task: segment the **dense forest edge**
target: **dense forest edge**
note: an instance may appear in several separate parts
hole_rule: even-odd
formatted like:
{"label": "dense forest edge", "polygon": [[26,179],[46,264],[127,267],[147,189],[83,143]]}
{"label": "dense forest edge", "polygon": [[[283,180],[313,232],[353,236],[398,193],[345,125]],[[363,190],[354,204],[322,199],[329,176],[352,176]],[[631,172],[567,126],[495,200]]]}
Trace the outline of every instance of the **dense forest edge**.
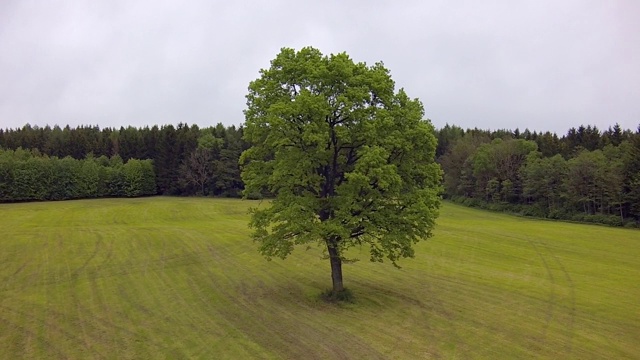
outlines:
{"label": "dense forest edge", "polygon": [[[640,223],[640,126],[634,131],[622,128],[617,124],[602,131],[594,126],[572,128],[562,137],[550,132],[466,129],[451,124],[435,131],[438,141],[436,156],[444,171],[444,198],[469,206],[544,218],[606,224],[614,226],[638,227]],[[27,125],[17,129],[0,129],[0,202],[38,201],[106,197],[131,197],[153,195],[239,197],[243,189],[238,163],[239,155],[249,147],[242,137],[243,127],[218,125],[205,128],[181,123],[176,126],[170,125],[139,128],[131,127],[117,129],[94,126],[64,127],[40,127]],[[267,194],[248,194],[253,199]]]}

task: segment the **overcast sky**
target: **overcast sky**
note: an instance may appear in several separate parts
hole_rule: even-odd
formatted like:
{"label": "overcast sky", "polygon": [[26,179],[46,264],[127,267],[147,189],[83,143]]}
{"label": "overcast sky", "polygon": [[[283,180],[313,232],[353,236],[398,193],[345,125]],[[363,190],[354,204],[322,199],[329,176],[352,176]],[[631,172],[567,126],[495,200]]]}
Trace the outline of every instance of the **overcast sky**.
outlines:
{"label": "overcast sky", "polygon": [[326,54],[346,51],[354,60],[370,64],[382,60],[398,86],[423,102],[428,116],[438,128],[448,123],[466,127],[550,130],[562,135],[571,127],[589,123],[602,129],[617,123],[634,130],[640,122],[640,0],[431,1],[390,1],[374,0],[306,2],[289,0],[273,1],[136,1],[107,0],[73,1],[0,0],[0,128],[22,127],[26,123],[33,125],[95,125],[110,127],[195,123],[200,126],[242,124],[248,82],[258,77],[259,68],[266,68],[282,47],[314,46]]}

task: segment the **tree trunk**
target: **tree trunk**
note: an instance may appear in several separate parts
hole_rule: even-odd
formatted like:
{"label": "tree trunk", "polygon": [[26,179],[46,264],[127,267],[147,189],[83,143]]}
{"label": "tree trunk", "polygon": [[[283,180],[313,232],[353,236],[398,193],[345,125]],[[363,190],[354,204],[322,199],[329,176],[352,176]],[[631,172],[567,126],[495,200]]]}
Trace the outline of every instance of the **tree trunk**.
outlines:
{"label": "tree trunk", "polygon": [[343,281],[342,276],[342,263],[339,252],[337,248],[337,244],[334,242],[328,242],[327,246],[331,265],[332,277],[332,283],[333,287],[332,292],[334,296],[343,291],[344,291]]}

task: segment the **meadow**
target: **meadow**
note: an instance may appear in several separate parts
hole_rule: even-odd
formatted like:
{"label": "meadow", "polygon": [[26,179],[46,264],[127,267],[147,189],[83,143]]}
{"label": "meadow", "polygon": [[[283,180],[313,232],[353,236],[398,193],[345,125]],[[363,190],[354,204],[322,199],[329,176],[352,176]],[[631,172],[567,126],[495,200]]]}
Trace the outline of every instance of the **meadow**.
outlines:
{"label": "meadow", "polygon": [[331,304],[321,300],[319,294],[331,286],[329,263],[318,249],[297,248],[287,260],[264,260],[249,237],[247,208],[260,202],[225,199],[155,197],[151,198],[86,200],[0,205],[0,358],[107,359],[203,358],[208,359],[422,359],[435,358],[456,359],[481,358],[618,359],[640,357],[640,231],[636,230],[535,220],[471,209],[448,203],[443,204],[434,237],[416,245],[416,258],[401,260],[399,270],[389,264],[369,263],[366,248],[355,248],[349,255],[362,260],[344,267],[345,284],[355,295],[354,303]]}

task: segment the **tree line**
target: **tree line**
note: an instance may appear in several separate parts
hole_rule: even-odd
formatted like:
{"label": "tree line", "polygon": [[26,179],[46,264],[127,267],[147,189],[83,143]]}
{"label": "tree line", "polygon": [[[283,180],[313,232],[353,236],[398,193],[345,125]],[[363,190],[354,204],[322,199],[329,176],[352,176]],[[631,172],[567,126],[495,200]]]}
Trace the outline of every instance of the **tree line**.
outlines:
{"label": "tree line", "polygon": [[[176,128],[172,125],[137,128],[136,127],[106,128],[101,129],[97,126],[61,127],[40,127],[27,125],[17,129],[0,129],[0,149],[13,150],[23,149],[33,151],[50,161],[83,161],[89,158],[110,160],[115,157],[119,159],[126,165],[132,160],[148,160],[153,169],[155,189],[144,194],[156,194],[186,196],[193,195],[222,196],[238,197],[243,188],[238,163],[240,153],[248,147],[242,139],[242,129],[234,126],[225,127],[221,124],[211,127],[201,129],[195,125],[190,126],[180,123]],[[15,198],[3,192],[0,197],[8,201]],[[15,183],[10,186],[5,181],[2,188],[13,187]]]}
{"label": "tree line", "polygon": [[[445,197],[464,204],[540,217],[633,226],[640,221],[640,128],[635,131],[623,129],[617,124],[603,131],[594,126],[571,128],[563,137],[551,132],[468,129],[447,125],[436,131],[438,141],[436,156],[444,171]],[[243,127],[217,125],[201,129],[195,125],[178,124],[152,127],[100,128],[96,126],[64,127],[39,127],[27,125],[17,129],[0,129],[0,148],[5,149],[2,154],[0,181],[0,202],[110,196],[135,196],[157,194],[185,196],[196,195],[238,197],[244,188],[238,164],[239,155],[250,146],[243,139]],[[93,163],[116,174],[132,160],[143,161],[146,167],[152,166],[155,189],[145,188],[144,194],[138,191],[126,192],[116,179],[103,184],[97,192],[92,190],[57,191],[43,197],[42,190],[30,190],[38,165],[47,171],[66,172],[73,168],[91,168]],[[118,179],[123,179],[122,175],[113,175]]]}
{"label": "tree line", "polygon": [[96,158],[90,155],[80,161],[69,156],[63,158],[53,157],[41,154],[38,149],[28,150],[19,148],[15,150],[0,150],[0,202],[36,201],[49,200],[60,200],[103,197],[135,197],[155,194],[156,190],[155,175],[151,160],[130,159],[125,164],[118,154],[108,158],[104,155]]}
{"label": "tree line", "polygon": [[640,126],[636,131],[624,130],[618,124],[603,131],[594,126],[572,128],[562,138],[550,132],[540,133],[527,131],[464,129],[448,125],[438,131],[438,160],[444,171],[445,196],[453,200],[467,205],[514,212],[532,216],[616,225],[636,226],[640,220]]}

